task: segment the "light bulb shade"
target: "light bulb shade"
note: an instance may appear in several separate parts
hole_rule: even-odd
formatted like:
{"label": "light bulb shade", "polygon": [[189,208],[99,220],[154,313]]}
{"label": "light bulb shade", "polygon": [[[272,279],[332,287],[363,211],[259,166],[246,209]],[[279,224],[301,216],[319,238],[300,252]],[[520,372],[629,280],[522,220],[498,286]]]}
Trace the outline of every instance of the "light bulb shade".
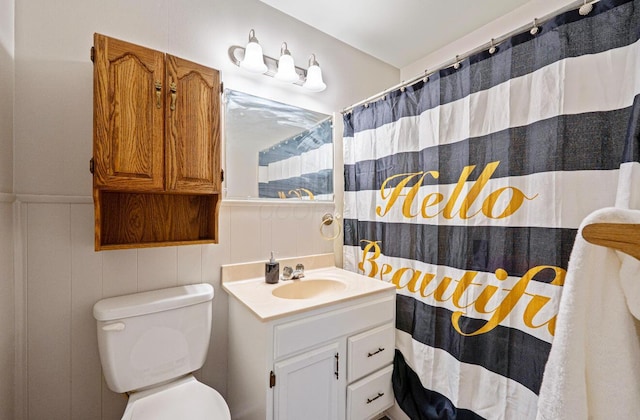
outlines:
{"label": "light bulb shade", "polygon": [[306,89],[313,92],[318,92],[322,91],[326,89],[326,84],[323,82],[321,68],[316,64],[309,66],[307,73],[307,78],[303,86]]}
{"label": "light bulb shade", "polygon": [[278,80],[283,82],[292,83],[298,81],[300,77],[296,71],[295,72],[294,61],[290,54],[282,54],[278,62],[278,68],[277,72],[274,77]]}
{"label": "light bulb shade", "polygon": [[245,48],[245,52],[243,60],[240,63],[240,67],[248,71],[256,73],[264,73],[267,71],[267,67],[265,63],[261,47],[257,41],[250,41]]}

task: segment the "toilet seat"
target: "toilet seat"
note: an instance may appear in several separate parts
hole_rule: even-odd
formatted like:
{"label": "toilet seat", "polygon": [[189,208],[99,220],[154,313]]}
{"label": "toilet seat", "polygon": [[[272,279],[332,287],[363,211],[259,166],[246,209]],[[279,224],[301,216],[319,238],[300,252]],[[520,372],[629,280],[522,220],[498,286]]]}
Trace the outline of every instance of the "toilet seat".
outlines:
{"label": "toilet seat", "polygon": [[131,394],[122,420],[172,420],[179,419],[202,420],[230,420],[231,416],[227,405],[221,395],[215,390],[199,382],[191,375],[187,376],[167,384],[158,387],[136,392]]}

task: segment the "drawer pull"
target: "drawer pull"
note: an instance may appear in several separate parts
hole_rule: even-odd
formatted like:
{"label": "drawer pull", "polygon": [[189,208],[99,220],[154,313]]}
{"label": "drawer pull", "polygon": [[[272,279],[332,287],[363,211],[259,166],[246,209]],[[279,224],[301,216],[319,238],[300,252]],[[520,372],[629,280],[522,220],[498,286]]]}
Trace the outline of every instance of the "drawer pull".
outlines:
{"label": "drawer pull", "polygon": [[385,348],[381,347],[379,347],[378,350],[372,353],[370,351],[367,356],[367,357],[371,357],[385,350]]}
{"label": "drawer pull", "polygon": [[369,404],[381,397],[384,396],[384,393],[382,393],[378,392],[377,396],[371,399],[367,398],[367,403],[365,404]]}

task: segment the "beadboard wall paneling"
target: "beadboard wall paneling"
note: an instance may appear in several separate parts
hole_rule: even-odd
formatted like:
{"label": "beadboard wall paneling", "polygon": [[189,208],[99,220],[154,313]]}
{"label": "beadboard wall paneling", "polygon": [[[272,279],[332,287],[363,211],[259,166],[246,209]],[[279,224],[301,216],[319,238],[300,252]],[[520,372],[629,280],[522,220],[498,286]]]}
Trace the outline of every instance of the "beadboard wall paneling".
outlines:
{"label": "beadboard wall paneling", "polygon": [[14,182],[13,171],[14,144],[13,127],[14,113],[15,70],[15,0],[0,0],[0,90],[3,98],[0,102],[0,420],[11,420],[15,418],[15,397],[14,388],[19,385],[15,380],[16,352],[15,325],[16,317],[15,313],[14,264],[13,186]]}
{"label": "beadboard wall paneling", "polygon": [[66,419],[71,417],[71,339],[72,323],[71,310],[72,306],[71,273],[72,262],[70,204],[39,204],[27,206],[27,270],[26,274],[27,306],[27,382],[29,397],[28,415],[33,419]]}
{"label": "beadboard wall paneling", "polygon": [[[178,285],[177,258],[177,247],[162,247],[158,248],[143,248],[137,250],[138,258],[137,287],[137,291],[142,292],[162,288],[174,287]],[[200,276],[197,280],[198,283],[202,281]]]}
{"label": "beadboard wall paneling", "polygon": [[103,262],[100,254],[94,251],[93,230],[93,205],[70,205],[71,220],[75,221],[71,226],[71,380],[71,420],[96,419],[101,418],[100,405],[95,401],[100,401],[102,391],[101,368],[97,346],[96,325],[92,315],[93,304],[103,296],[103,280],[102,276]]}
{"label": "beadboard wall paneling", "polygon": [[202,246],[192,245],[190,246],[184,246],[176,247],[177,255],[177,273],[181,273],[176,279],[176,285],[183,285],[197,283],[202,281]]}
{"label": "beadboard wall paneling", "polygon": [[230,238],[230,249],[231,263],[236,263],[244,261],[254,261],[260,259],[261,253],[261,249],[268,248],[267,242],[271,228],[262,223],[261,208],[256,209],[249,207],[236,207],[230,214],[230,226],[233,233]]}
{"label": "beadboard wall paneling", "polygon": [[31,202],[21,204],[23,229],[26,233],[26,328],[28,360],[26,370],[28,389],[28,418],[92,419],[115,420],[121,418],[127,398],[110,391],[103,381],[97,345],[95,322],[91,313],[94,303],[102,298],[184,284],[206,282],[214,285],[212,339],[205,365],[197,374],[198,378],[225,395],[227,369],[227,318],[228,298],[220,284],[220,265],[235,262],[265,260],[272,249],[279,258],[333,252],[333,242],[321,239],[319,228],[321,214],[334,211],[333,203],[302,205],[222,205],[219,219],[220,244],[93,252],[93,208],[92,204]]}
{"label": "beadboard wall paneling", "polygon": [[[99,253],[102,260],[102,298],[117,296],[137,292],[137,275],[138,269],[137,250],[133,249],[128,249],[124,250],[119,250],[107,251]],[[90,210],[93,211],[92,205]]]}
{"label": "beadboard wall paneling", "polygon": [[0,420],[9,420],[14,418],[14,380],[15,341],[14,337],[15,327],[14,304],[13,229],[13,203],[0,200],[0,379]]}
{"label": "beadboard wall paneling", "polygon": [[220,266],[231,260],[230,244],[231,238],[231,213],[235,212],[235,208],[228,207],[223,204],[219,213],[219,245],[200,245],[202,264],[202,281],[211,284],[214,288],[214,295],[212,337],[208,355],[204,365],[196,375],[198,379],[208,384],[226,396],[227,346],[228,294],[221,288],[220,277]]}

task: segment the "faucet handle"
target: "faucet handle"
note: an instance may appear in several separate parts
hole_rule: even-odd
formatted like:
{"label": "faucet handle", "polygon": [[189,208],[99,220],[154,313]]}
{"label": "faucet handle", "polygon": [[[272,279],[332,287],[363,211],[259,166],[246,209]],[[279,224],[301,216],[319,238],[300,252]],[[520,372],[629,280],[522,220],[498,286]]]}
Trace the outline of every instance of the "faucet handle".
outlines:
{"label": "faucet handle", "polygon": [[295,268],[295,270],[301,272],[299,273],[304,273],[304,265],[300,263],[298,263]]}
{"label": "faucet handle", "polygon": [[290,280],[293,274],[293,270],[291,267],[287,266],[285,266],[282,271],[282,276],[283,280]]}

